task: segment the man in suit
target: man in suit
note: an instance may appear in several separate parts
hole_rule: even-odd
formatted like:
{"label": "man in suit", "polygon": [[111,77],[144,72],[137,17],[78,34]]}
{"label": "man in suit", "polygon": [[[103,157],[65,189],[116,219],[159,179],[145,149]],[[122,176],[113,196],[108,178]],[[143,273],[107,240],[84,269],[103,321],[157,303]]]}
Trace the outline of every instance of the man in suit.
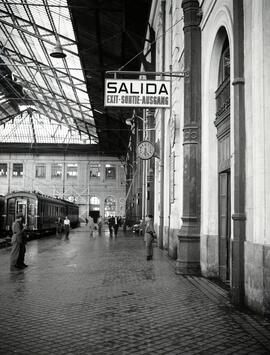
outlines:
{"label": "man in suit", "polygon": [[118,230],[120,225],[120,218],[118,217],[114,217],[114,227],[113,225],[115,237],[117,237]]}
{"label": "man in suit", "polygon": [[108,220],[109,227],[110,237],[114,236],[113,235],[114,228],[115,224],[115,217],[111,216],[110,216]]}

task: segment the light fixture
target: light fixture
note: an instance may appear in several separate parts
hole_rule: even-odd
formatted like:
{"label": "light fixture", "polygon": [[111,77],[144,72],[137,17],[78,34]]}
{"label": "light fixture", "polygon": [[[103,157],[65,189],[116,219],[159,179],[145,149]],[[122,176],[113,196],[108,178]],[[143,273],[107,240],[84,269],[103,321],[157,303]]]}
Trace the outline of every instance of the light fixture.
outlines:
{"label": "light fixture", "polygon": [[66,55],[63,51],[63,49],[60,43],[59,35],[60,31],[60,27],[61,11],[61,0],[60,1],[59,9],[58,20],[58,33],[56,33],[56,43],[51,53],[50,52],[50,56],[54,58],[58,58],[62,59],[66,57]]}
{"label": "light fixture", "polygon": [[66,56],[66,55],[63,51],[63,49],[60,43],[60,41],[58,37],[56,40],[56,43],[51,53],[50,54],[51,57],[58,58],[65,58]]}
{"label": "light fixture", "polygon": [[130,126],[132,126],[134,122],[134,121],[133,117],[126,119],[125,123]]}
{"label": "light fixture", "polygon": [[131,117],[127,119],[126,119],[125,123],[128,125],[132,126],[133,125],[136,118],[138,118],[144,122],[145,124],[146,120],[145,119],[137,115],[135,110],[133,110],[133,114],[132,117]]}

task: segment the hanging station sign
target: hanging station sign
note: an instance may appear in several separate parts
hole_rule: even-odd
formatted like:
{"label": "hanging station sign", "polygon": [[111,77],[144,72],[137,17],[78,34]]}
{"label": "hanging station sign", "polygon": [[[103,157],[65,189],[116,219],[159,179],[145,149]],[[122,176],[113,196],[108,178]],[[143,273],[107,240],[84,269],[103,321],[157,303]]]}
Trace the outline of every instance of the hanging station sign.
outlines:
{"label": "hanging station sign", "polygon": [[148,80],[137,80],[115,79],[105,79],[105,93],[104,104],[105,106],[120,107],[135,107],[170,108],[170,99],[171,95],[170,90],[170,81],[166,81],[158,80],[154,81]]}

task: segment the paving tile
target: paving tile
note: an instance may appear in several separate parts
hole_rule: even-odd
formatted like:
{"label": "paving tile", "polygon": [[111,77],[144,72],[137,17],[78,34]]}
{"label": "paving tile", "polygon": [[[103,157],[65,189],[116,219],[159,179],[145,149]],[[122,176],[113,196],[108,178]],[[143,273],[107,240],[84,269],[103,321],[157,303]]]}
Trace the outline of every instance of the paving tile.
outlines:
{"label": "paving tile", "polygon": [[0,354],[47,355],[113,355],[152,354],[156,355],[203,354],[270,354],[270,319],[260,317],[247,310],[236,309],[230,304],[227,291],[208,280],[198,277],[184,277],[175,274],[173,262],[158,248],[154,249],[154,260],[150,263],[145,260],[143,238],[120,232],[117,239],[111,239],[106,235],[90,239],[86,230],[82,227],[72,231],[69,242],[59,240],[54,236],[33,241],[28,244],[26,257],[29,267],[21,272],[9,272],[9,249],[0,249]]}

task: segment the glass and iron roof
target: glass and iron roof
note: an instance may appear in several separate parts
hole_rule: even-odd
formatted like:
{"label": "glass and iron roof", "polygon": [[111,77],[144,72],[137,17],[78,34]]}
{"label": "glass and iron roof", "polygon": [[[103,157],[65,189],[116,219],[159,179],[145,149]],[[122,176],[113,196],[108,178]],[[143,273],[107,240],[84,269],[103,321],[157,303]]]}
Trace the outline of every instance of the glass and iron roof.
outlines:
{"label": "glass and iron roof", "polygon": [[0,132],[0,139],[1,143],[27,143],[31,144],[54,143],[65,145],[78,144],[90,144],[90,141],[87,135],[82,135],[79,131],[70,129],[66,125],[60,124],[39,113],[39,112],[28,107],[13,119],[2,125]]}
{"label": "glass and iron roof", "polygon": [[[95,144],[98,140],[93,113],[87,90],[86,80],[79,56],[77,43],[71,19],[71,15],[66,0],[19,0],[15,1],[4,0],[0,1],[0,125],[2,125],[1,142],[5,141],[3,136],[5,132],[7,140],[11,138],[11,131],[17,131],[18,142],[24,139],[28,143],[31,126],[31,137],[36,136],[36,141],[42,141],[51,142],[54,137],[62,142],[66,140],[77,142]],[[53,51],[57,41],[59,41],[66,56],[65,58],[56,58],[49,56]],[[42,131],[44,136],[41,138]]]}

